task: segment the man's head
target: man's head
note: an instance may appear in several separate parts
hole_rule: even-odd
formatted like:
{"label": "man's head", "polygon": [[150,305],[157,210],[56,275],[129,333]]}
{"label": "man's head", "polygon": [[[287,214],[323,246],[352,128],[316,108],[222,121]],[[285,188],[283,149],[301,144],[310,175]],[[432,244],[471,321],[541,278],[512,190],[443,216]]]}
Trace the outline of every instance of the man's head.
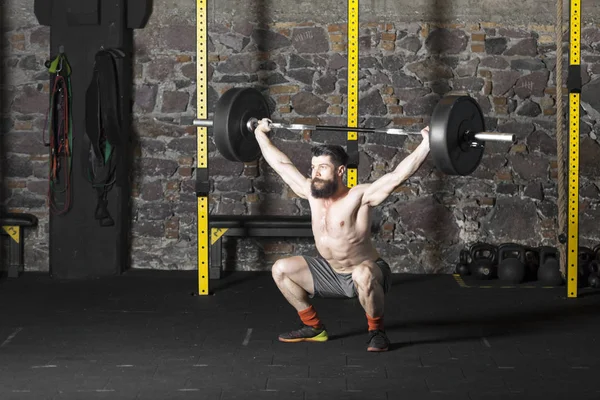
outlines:
{"label": "man's head", "polygon": [[344,174],[348,160],[348,155],[342,147],[338,145],[319,145],[312,147],[311,176],[311,192],[314,198],[328,198],[335,194],[342,183],[342,178]]}

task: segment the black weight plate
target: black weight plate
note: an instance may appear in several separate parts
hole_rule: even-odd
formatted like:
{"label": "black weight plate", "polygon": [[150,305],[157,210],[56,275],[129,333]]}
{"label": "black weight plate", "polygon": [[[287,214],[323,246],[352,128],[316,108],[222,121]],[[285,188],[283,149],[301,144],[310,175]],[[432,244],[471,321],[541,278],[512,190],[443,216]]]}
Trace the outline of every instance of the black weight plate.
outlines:
{"label": "black weight plate", "polygon": [[228,132],[228,128],[231,106],[237,93],[241,89],[237,88],[233,88],[225,92],[218,100],[215,106],[213,118],[213,131],[215,144],[219,152],[226,159],[230,161],[239,161],[233,152],[233,145]]}
{"label": "black weight plate", "polygon": [[431,117],[430,128],[430,147],[434,162],[439,170],[449,175],[470,175],[480,164],[484,151],[484,143],[482,142],[480,147],[472,147],[470,141],[465,139],[465,134],[468,130],[473,133],[485,132],[485,124],[482,112],[477,102],[469,96],[445,96],[436,106]]}
{"label": "black weight plate", "polygon": [[225,92],[217,102],[213,118],[213,128],[215,144],[220,153],[227,159],[231,161],[249,162],[257,159],[260,155],[260,149],[253,132],[247,129],[246,125],[249,119],[253,117],[259,119],[270,118],[269,108],[265,99],[258,90],[251,88],[234,88]]}

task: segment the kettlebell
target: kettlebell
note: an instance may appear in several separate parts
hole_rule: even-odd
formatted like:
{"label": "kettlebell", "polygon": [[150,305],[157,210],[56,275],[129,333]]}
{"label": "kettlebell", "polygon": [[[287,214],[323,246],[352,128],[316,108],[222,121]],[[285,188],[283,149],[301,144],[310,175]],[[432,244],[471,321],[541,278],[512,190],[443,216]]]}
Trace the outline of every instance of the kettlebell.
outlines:
{"label": "kettlebell", "polygon": [[588,278],[588,283],[590,287],[595,288],[600,288],[600,244],[593,248],[594,258],[590,263],[590,274]]}
{"label": "kettlebell", "polygon": [[496,277],[497,247],[486,243],[479,242],[472,245],[469,252],[471,259],[471,263],[469,267],[472,275],[477,279],[482,280],[488,280]]}
{"label": "kettlebell", "polygon": [[540,264],[539,255],[539,251],[537,248],[529,246],[524,246],[525,250],[525,281],[535,281],[537,278],[537,272]]}
{"label": "kettlebell", "polygon": [[459,261],[454,272],[457,273],[461,276],[466,276],[470,275],[469,262],[469,251],[465,249],[460,250]]}
{"label": "kettlebell", "polygon": [[600,288],[600,271],[599,273],[600,266],[598,261],[597,260],[593,260],[590,264],[590,274],[588,278],[588,283],[590,287],[595,288]]}
{"label": "kettlebell", "polygon": [[593,250],[593,251],[595,255],[595,260],[600,261],[600,244],[596,246],[595,246]]}
{"label": "kettlebell", "polygon": [[578,253],[578,287],[583,287],[589,284],[589,279],[592,273],[594,273],[590,268],[590,264],[594,261],[596,257],[596,253],[590,247],[580,246]]}
{"label": "kettlebell", "polygon": [[520,283],[524,280],[526,273],[526,267],[525,248],[521,245],[513,243],[507,243],[499,245],[498,249],[498,278],[502,281],[514,284]]}
{"label": "kettlebell", "polygon": [[539,253],[540,265],[538,269],[537,276],[538,279],[542,284],[550,286],[559,286],[563,284],[563,280],[559,264],[559,254],[557,248],[550,246],[542,246],[538,248]]}

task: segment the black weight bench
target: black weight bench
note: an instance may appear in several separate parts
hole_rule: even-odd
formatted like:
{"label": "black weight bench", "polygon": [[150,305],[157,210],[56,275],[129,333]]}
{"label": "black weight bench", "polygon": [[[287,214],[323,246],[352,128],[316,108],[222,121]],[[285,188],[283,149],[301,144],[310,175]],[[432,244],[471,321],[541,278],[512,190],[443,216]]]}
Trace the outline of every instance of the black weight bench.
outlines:
{"label": "black weight bench", "polygon": [[5,213],[0,215],[0,233],[8,237],[10,241],[8,248],[8,278],[17,278],[24,270],[24,245],[23,228],[37,226],[38,220],[35,215],[23,213]]}
{"label": "black weight bench", "polygon": [[270,216],[248,215],[211,215],[209,218],[209,225],[211,234],[210,261],[210,266],[209,275],[210,279],[218,279],[221,277],[222,265],[222,236],[233,237],[313,237],[310,215],[300,216]]}

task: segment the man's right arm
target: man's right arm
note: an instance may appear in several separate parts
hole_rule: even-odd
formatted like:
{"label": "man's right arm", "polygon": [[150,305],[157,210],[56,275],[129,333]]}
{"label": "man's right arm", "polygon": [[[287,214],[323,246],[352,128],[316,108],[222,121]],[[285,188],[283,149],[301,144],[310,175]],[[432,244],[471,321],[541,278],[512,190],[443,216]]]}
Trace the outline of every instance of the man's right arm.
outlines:
{"label": "man's right arm", "polygon": [[270,140],[266,133],[270,130],[267,119],[262,119],[255,131],[255,135],[264,159],[273,169],[290,187],[296,194],[302,198],[307,198],[310,190],[310,180],[301,174],[291,161],[288,156],[279,150]]}

